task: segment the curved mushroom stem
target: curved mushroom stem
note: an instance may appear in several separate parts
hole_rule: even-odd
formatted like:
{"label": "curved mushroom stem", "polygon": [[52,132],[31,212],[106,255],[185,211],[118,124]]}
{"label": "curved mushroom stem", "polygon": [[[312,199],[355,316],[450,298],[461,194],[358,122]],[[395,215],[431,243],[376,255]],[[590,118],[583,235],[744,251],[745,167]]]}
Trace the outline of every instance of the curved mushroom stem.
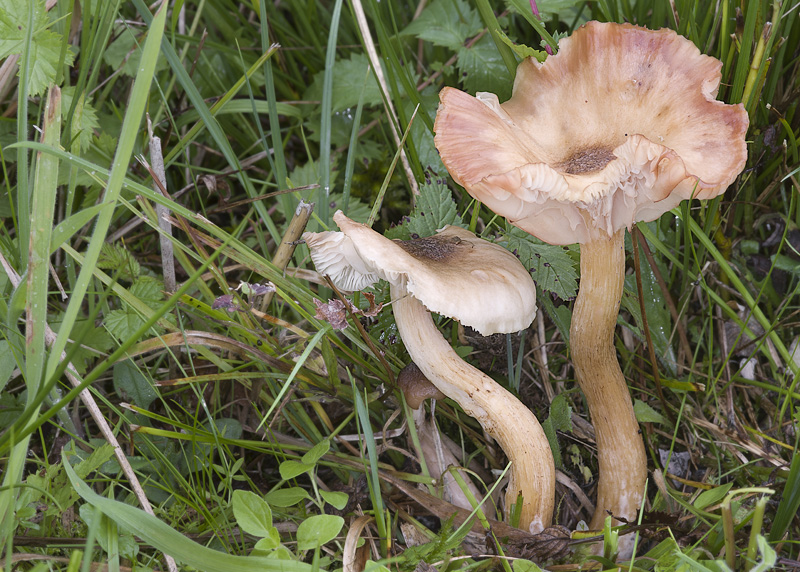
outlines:
{"label": "curved mushroom stem", "polygon": [[572,358],[578,382],[586,398],[593,425],[595,429],[599,463],[599,480],[596,510],[590,525],[591,529],[602,529],[608,511],[627,519],[635,519],[643,496],[647,475],[645,450],[627,386],[619,365],[613,340],[624,282],[625,263],[623,229],[609,238],[603,237],[581,244],[581,274],[580,289],[574,307],[570,332]]}
{"label": "curved mushroom stem", "polygon": [[506,520],[516,504],[519,494],[523,499],[519,522],[520,528],[537,534],[550,525],[554,503],[555,475],[552,453],[545,435],[536,417],[517,399],[488,376],[460,358],[436,327],[429,311],[402,287],[393,284],[391,288],[392,304],[399,333],[412,359],[429,380],[443,393],[454,400],[470,415],[476,418],[487,433],[497,441],[512,463],[509,473],[509,483],[505,497]]}

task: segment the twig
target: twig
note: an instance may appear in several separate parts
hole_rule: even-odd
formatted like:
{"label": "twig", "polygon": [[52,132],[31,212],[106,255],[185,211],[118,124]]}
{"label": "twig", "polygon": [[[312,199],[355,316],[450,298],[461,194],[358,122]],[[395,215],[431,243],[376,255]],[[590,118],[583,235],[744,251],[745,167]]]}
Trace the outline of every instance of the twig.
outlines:
{"label": "twig", "polygon": [[[301,238],[313,210],[314,205],[301,200],[297,206],[293,217],[289,224],[285,233],[273,256],[272,264],[282,271],[285,271],[287,266],[293,255],[297,245],[297,241]],[[274,292],[270,292],[264,295],[261,304],[261,311],[265,313],[273,297]]]}

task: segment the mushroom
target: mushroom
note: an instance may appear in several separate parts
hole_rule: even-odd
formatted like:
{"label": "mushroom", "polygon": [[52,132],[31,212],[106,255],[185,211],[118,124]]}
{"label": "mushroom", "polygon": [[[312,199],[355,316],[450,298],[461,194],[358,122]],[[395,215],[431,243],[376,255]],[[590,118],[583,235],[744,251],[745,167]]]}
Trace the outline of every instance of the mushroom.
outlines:
{"label": "mushroom", "polygon": [[722,62],[700,53],[693,43],[668,29],[653,31],[627,24],[590,22],[559,42],[559,52],[542,63],[530,57],[519,65],[511,99],[501,105],[494,94],[478,93],[475,98],[450,87],[442,91],[435,126],[435,143],[451,176],[479,201],[520,228],[551,244],[581,243],[581,282],[572,317],[570,345],[577,380],[584,393],[596,432],[599,464],[598,500],[590,528],[600,529],[608,512],[626,519],[635,518],[643,496],[647,474],[645,450],[626,385],[612,341],[625,277],[624,231],[638,221],[651,221],[689,198],[709,199],[721,194],[743,169],[747,156],[745,138],[749,119],[742,105],[728,105],[716,100]]}
{"label": "mushroom", "polygon": [[472,232],[449,225],[433,236],[407,241],[391,241],[364,225],[352,221],[339,211],[333,217],[342,232],[305,233],[304,237],[318,271],[329,276],[336,286],[345,290],[360,290],[383,278],[391,284],[392,305],[398,330],[409,354],[425,376],[444,394],[458,403],[465,412],[477,419],[487,433],[499,443],[511,462],[504,509],[508,520],[522,496],[519,526],[536,534],[550,524],[554,501],[554,463],[547,439],[535,416],[516,398],[487,375],[463,361],[437,329],[430,312],[435,312],[469,325],[485,335],[498,332],[514,332],[529,326],[535,314],[535,286],[529,274],[516,257],[501,247],[478,238]]}
{"label": "mushroom", "polygon": [[[420,449],[419,454],[425,462],[429,476],[441,483],[444,500],[460,508],[469,510],[473,508],[469,499],[447,468],[461,465],[452,450],[459,447],[445,435],[441,435],[433,420],[435,401],[447,397],[428,380],[416,364],[412,361],[397,374],[397,385],[404,395],[406,402],[411,409]],[[473,498],[478,499],[483,496],[465,471],[458,469],[462,478]],[[431,415],[427,417],[423,404],[426,399],[431,399]]]}

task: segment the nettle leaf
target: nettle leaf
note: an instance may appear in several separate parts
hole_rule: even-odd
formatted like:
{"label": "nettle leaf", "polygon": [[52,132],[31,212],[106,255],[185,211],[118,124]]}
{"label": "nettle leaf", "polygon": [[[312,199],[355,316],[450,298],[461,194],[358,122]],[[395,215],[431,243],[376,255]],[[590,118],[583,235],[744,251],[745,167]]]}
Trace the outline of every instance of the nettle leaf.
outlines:
{"label": "nettle leaf", "polygon": [[[70,138],[77,146],[78,150],[82,153],[86,151],[91,144],[94,132],[99,127],[99,123],[96,111],[92,105],[87,102],[84,94],[81,94],[75,107],[74,113],[72,117]],[[62,90],[62,113],[65,117],[69,112],[71,108],[75,94],[75,86],[70,86]]]}
{"label": "nettle leaf", "polygon": [[[135,333],[144,323],[145,319],[132,307],[126,305],[122,308],[109,312],[105,320],[105,325],[114,336],[122,340],[126,339]],[[154,310],[159,308],[164,299],[163,284],[156,279],[149,276],[140,276],[131,286],[130,293]],[[159,327],[153,326],[157,332],[161,331]]]}
{"label": "nettle leaf", "polygon": [[149,276],[140,276],[133,284],[130,289],[131,294],[138,298],[148,306],[153,309],[158,309],[161,305],[164,299],[163,285],[161,281]]}
{"label": "nettle leaf", "polygon": [[96,267],[105,270],[112,270],[119,273],[116,277],[132,280],[139,275],[141,269],[139,264],[128,250],[121,244],[103,243]]}
{"label": "nettle leaf", "polygon": [[413,35],[420,39],[455,50],[461,47],[468,38],[478,33],[483,27],[479,14],[467,4],[466,0],[436,0],[423,10],[419,17],[402,31],[402,35]]}
{"label": "nettle leaf", "polygon": [[533,278],[539,287],[555,294],[563,300],[569,300],[575,297],[577,290],[577,274],[576,263],[570,255],[566,247],[546,244],[520,229],[515,227],[503,237],[508,249],[516,253],[525,266],[531,269]]}
{"label": "nettle leaf", "polygon": [[421,185],[414,210],[409,220],[405,224],[411,237],[426,237],[434,235],[438,230],[447,225],[466,227],[457,211],[450,189],[441,180]]}
{"label": "nettle leaf", "polygon": [[[29,95],[34,96],[43,93],[47,86],[55,80],[57,68],[60,64],[62,37],[48,28],[49,22],[45,7],[45,0],[0,0],[0,61],[11,54],[21,54],[24,49],[30,11],[33,11],[33,30],[31,48],[29,59],[31,70],[29,84]],[[68,46],[63,63],[71,67],[75,56]]]}
{"label": "nettle leaf", "polygon": [[477,91],[485,91],[496,93],[501,102],[510,98],[513,79],[491,37],[488,34],[469,48],[459,47],[457,51],[458,55],[456,66],[460,72],[460,76],[467,91],[473,94]]}

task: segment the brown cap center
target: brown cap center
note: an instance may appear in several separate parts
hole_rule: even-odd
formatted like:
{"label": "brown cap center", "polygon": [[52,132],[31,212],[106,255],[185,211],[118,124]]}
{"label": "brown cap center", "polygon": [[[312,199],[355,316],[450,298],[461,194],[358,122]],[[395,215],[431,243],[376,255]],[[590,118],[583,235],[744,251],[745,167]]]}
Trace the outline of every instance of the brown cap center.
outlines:
{"label": "brown cap center", "polygon": [[611,161],[616,158],[611,148],[601,147],[590,147],[578,151],[574,153],[564,161],[556,165],[556,169],[565,173],[577,175],[597,171],[603,168]]}
{"label": "brown cap center", "polygon": [[430,237],[413,239],[406,241],[396,241],[397,244],[410,255],[419,260],[428,260],[440,262],[445,262],[453,256],[458,249],[459,244],[463,242],[460,238],[453,236],[443,236],[435,235]]}

